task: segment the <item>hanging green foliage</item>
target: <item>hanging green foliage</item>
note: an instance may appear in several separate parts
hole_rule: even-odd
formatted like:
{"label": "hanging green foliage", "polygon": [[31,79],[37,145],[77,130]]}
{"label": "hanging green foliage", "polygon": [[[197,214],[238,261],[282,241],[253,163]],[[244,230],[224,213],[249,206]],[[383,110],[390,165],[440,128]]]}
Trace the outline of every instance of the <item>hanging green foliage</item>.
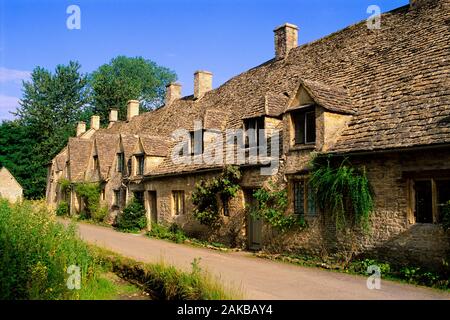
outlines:
{"label": "hanging green foliage", "polygon": [[312,169],[310,183],[311,186],[316,193],[318,204],[325,213],[330,212],[336,223],[336,228],[341,229],[354,223],[361,226],[367,230],[369,227],[369,219],[374,207],[374,196],[364,168],[361,169],[353,167],[346,157],[337,167],[333,165],[332,156],[323,157],[315,156],[312,161]]}
{"label": "hanging green foliage", "polygon": [[267,223],[276,229],[282,232],[285,232],[291,229],[295,226],[299,226],[303,227],[306,225],[303,217],[295,215],[286,215],[286,211],[288,206],[287,191],[284,189],[276,191],[272,191],[265,188],[259,188],[253,195],[259,205],[249,213],[256,218],[262,218]]}
{"label": "hanging green foliage", "polygon": [[71,183],[68,179],[64,178],[62,178],[58,180],[62,192],[65,193],[71,188]]}
{"label": "hanging green foliage", "polygon": [[219,198],[223,205],[227,205],[230,199],[236,196],[237,193],[240,188],[239,182],[241,178],[241,173],[238,167],[234,166],[227,166],[219,176],[212,179],[202,180],[197,184],[192,194],[192,199],[193,203],[196,207],[192,215],[202,224],[214,227],[216,226],[219,219],[219,206],[218,200]]}

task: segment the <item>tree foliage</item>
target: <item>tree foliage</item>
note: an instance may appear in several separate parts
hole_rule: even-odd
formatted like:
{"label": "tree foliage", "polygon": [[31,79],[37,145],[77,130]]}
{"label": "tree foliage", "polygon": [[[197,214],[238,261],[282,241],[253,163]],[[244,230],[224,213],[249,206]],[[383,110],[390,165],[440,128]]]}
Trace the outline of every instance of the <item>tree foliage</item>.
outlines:
{"label": "tree foliage", "polygon": [[16,120],[2,122],[0,126],[0,165],[8,168],[24,189],[25,197],[34,199],[43,197],[45,193],[47,173],[47,166],[54,157],[60,152],[67,143],[69,137],[75,135],[76,121],[89,121],[90,116],[96,111],[101,116],[103,121],[107,121],[109,108],[116,106],[120,109],[122,118],[126,112],[126,102],[130,99],[141,99],[143,109],[148,109],[161,104],[166,84],[176,79],[176,75],[171,71],[143,58],[129,58],[121,56],[112,60],[110,64],[101,66],[91,77],[80,72],[80,63],[71,61],[66,65],[58,65],[53,72],[38,66],[33,70],[30,81],[23,82],[23,96],[20,102],[20,107],[15,111]]}
{"label": "tree foliage", "polygon": [[174,72],[164,67],[158,66],[155,62],[139,57],[132,58],[123,56],[118,56],[110,61],[110,63],[102,65],[91,75],[90,80],[93,92],[94,108],[94,112],[99,115],[104,122],[108,117],[109,110],[113,107],[119,109],[119,119],[125,119],[126,115],[126,105],[128,100],[140,100],[141,111],[147,111],[153,109],[162,105],[164,97],[166,84],[176,80],[176,76]]}

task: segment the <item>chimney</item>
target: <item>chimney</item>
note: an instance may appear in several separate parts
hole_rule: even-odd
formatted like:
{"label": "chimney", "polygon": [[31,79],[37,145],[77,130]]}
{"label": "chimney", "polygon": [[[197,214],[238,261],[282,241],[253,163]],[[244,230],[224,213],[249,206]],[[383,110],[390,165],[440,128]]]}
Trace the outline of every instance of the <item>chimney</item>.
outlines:
{"label": "chimney", "polygon": [[194,72],[194,98],[197,99],[203,96],[204,94],[212,89],[212,73],[208,71],[199,71],[201,70]]}
{"label": "chimney", "polygon": [[109,117],[109,121],[110,123],[115,122],[119,121],[118,120],[118,110],[116,109],[110,109]]}
{"label": "chimney", "polygon": [[170,84],[166,86],[166,90],[165,105],[169,105],[174,101],[181,98],[181,84],[177,83],[170,83]]}
{"label": "chimney", "polygon": [[277,59],[284,59],[288,54],[291,49],[298,46],[298,26],[291,24],[287,23],[278,27],[274,30],[275,36],[275,55]]}
{"label": "chimney", "polygon": [[127,121],[129,121],[134,117],[138,115],[139,115],[139,101],[137,100],[129,100],[127,104]]}
{"label": "chimney", "polygon": [[423,6],[433,2],[437,0],[410,0],[410,8],[413,10],[418,9]]}
{"label": "chimney", "polygon": [[91,120],[90,127],[91,129],[98,130],[100,127],[100,116],[94,115],[92,117],[91,115]]}
{"label": "chimney", "polygon": [[81,135],[86,132],[86,123],[82,121],[81,121],[77,123],[76,134],[77,137]]}

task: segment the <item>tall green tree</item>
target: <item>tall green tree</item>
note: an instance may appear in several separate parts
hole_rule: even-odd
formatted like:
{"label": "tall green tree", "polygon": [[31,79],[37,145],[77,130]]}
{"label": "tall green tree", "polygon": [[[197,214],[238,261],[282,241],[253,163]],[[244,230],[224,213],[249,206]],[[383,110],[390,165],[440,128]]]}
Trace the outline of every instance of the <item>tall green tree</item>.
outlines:
{"label": "tall green tree", "polygon": [[141,111],[148,111],[156,108],[162,105],[164,97],[166,85],[177,79],[176,74],[172,71],[164,67],[158,66],[155,62],[139,57],[133,57],[118,56],[110,61],[110,63],[101,66],[90,76],[90,81],[93,92],[93,97],[94,113],[100,115],[103,123],[107,121],[110,108],[117,108],[119,111],[119,118],[124,120],[126,116],[126,104],[128,100],[139,100]]}
{"label": "tall green tree", "polygon": [[58,65],[53,73],[41,67],[34,68],[31,76],[31,80],[23,83],[23,97],[20,102],[20,106],[15,113],[17,120],[12,122],[3,122],[0,128],[0,161],[17,176],[25,191],[25,195],[29,198],[38,198],[44,196],[45,192],[47,172],[46,166],[51,160],[67,143],[68,137],[74,135],[76,122],[89,114],[90,106],[90,98],[87,75],[80,73],[80,63],[71,61],[68,65]]}

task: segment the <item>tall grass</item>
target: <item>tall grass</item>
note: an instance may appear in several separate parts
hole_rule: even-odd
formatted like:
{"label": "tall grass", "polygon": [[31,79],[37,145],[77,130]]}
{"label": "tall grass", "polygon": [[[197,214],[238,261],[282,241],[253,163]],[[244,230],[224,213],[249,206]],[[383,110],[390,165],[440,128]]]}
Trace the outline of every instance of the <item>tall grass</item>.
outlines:
{"label": "tall grass", "polygon": [[88,246],[77,237],[74,224],[67,228],[56,222],[45,206],[43,202],[25,202],[13,205],[4,200],[0,200],[0,299],[67,299],[76,298],[80,294],[80,290],[70,290],[67,285],[68,274],[66,269],[72,265],[79,266],[81,273],[81,288],[87,287],[88,282],[94,280],[99,270],[99,266],[91,255]]}

